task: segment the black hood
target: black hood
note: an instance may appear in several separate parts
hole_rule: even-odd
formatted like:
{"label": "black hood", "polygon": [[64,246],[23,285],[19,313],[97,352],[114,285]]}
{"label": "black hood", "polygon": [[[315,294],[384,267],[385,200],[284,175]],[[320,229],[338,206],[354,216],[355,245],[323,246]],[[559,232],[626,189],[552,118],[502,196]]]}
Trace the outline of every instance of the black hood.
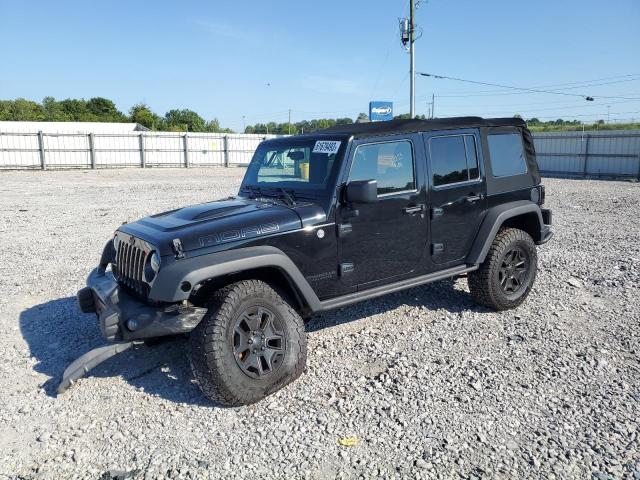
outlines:
{"label": "black hood", "polygon": [[[174,239],[180,239],[185,253],[200,248],[235,242],[302,228],[303,223],[296,207],[292,208],[276,202],[254,200],[242,197],[235,197],[191,206],[154,215],[121,226],[118,230],[145,240],[159,249],[161,255],[173,254],[172,245]],[[310,207],[314,211],[313,215],[317,216],[317,208]],[[310,205],[306,205],[304,211],[309,210]]]}

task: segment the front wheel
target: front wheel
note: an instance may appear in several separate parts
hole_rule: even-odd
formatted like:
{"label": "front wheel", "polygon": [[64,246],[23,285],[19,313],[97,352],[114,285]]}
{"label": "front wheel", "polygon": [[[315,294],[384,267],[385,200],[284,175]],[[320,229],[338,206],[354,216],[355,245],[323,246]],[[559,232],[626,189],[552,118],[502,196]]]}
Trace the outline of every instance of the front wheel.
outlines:
{"label": "front wheel", "polygon": [[227,406],[236,406],[250,404],[258,401],[296,379],[304,370],[306,363],[306,334],[302,319],[281,296],[266,283],[258,280],[243,280],[225,287],[214,293],[207,313],[200,323],[190,334],[190,360],[195,378],[205,396],[216,403]]}
{"label": "front wheel", "polygon": [[496,310],[503,310],[515,308],[525,301],[530,292],[535,280],[537,269],[537,256],[536,247],[530,235],[522,230],[513,228],[508,228],[500,231],[496,236],[484,261],[478,270],[469,273],[468,282],[471,293],[475,301],[480,304]]}

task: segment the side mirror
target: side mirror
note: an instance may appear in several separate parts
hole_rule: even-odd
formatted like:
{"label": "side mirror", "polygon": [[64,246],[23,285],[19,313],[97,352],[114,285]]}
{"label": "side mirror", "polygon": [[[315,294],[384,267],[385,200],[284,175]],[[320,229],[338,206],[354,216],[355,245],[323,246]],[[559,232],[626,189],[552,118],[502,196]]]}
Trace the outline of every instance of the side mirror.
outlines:
{"label": "side mirror", "polygon": [[369,180],[358,180],[347,183],[345,190],[345,197],[346,201],[357,204],[369,204],[378,202],[377,193],[377,181],[372,179]]}

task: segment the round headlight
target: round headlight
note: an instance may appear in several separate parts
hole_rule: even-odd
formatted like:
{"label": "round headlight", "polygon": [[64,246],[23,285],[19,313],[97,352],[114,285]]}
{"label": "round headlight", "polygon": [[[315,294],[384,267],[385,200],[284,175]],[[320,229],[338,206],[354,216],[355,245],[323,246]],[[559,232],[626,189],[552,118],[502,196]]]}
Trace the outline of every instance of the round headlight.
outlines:
{"label": "round headlight", "polygon": [[112,240],[112,243],[115,250],[117,253],[119,245],[120,241],[119,237],[116,235],[115,234]]}
{"label": "round headlight", "polygon": [[145,281],[149,282],[153,281],[156,275],[160,268],[161,260],[159,254],[154,250],[149,256],[148,254],[147,260],[145,264]]}
{"label": "round headlight", "polygon": [[150,260],[150,264],[152,269],[157,273],[160,269],[161,259],[159,255],[155,250],[151,255]]}

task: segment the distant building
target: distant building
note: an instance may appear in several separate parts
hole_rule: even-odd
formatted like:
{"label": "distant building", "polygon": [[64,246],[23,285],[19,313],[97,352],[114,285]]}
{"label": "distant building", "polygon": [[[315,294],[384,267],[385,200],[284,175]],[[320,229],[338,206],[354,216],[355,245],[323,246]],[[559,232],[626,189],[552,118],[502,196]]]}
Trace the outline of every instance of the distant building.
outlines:
{"label": "distant building", "polygon": [[0,121],[0,132],[33,132],[42,131],[46,133],[124,133],[140,131],[148,131],[149,129],[137,123],[86,122],[52,122],[20,121]]}

